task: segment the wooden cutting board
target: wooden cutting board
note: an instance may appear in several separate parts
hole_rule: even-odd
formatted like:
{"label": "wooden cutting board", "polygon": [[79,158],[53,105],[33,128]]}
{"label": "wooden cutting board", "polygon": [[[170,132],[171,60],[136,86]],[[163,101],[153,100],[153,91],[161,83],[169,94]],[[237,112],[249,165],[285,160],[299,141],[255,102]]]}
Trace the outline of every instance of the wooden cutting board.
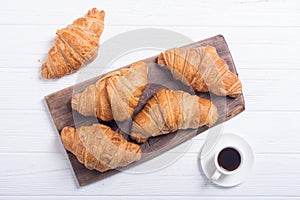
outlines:
{"label": "wooden cutting board", "polygon": [[[96,77],[88,80],[46,96],[45,99],[59,135],[64,126],[73,126],[79,127],[83,125],[88,125],[99,122],[92,117],[84,117],[71,109],[70,104],[70,100],[73,94],[83,91],[88,86],[95,83],[100,77]],[[183,131],[171,133],[153,138],[151,138],[145,143],[141,145],[144,154],[142,156],[141,160],[130,165],[128,167],[134,166],[151,159],[161,154],[186,141],[208,129],[205,125],[197,130],[188,129]],[[134,115],[143,107],[149,98],[154,95],[155,92],[164,87],[176,90],[179,89],[189,92],[193,92],[179,81],[173,80],[171,73],[167,70],[161,68],[156,65],[157,56],[142,60],[147,63],[149,68],[148,85],[142,96],[136,109]],[[227,97],[220,97],[206,93],[195,93],[199,96],[204,98],[211,99],[218,108],[219,115],[220,117],[215,125],[219,124],[228,120],[245,110],[245,104],[243,94],[234,99]],[[71,153],[67,151],[68,156],[74,171],[76,177],[80,186],[86,185],[113,175],[119,172],[119,170],[112,170],[101,173],[94,170],[88,170],[85,166],[78,162],[75,156]],[[216,36],[184,46],[187,47],[198,47],[208,45],[215,46],[221,58],[225,59],[231,71],[237,75],[237,72],[231,55],[225,40],[221,34]],[[100,122],[106,124],[129,140],[126,133],[128,133],[130,129],[130,123],[126,122],[118,125],[114,122]]]}

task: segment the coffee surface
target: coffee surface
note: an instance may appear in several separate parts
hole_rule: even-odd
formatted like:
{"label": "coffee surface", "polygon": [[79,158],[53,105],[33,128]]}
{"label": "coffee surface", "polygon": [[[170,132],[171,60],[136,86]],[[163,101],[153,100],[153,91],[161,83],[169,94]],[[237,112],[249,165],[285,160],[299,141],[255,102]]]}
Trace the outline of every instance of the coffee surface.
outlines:
{"label": "coffee surface", "polygon": [[225,148],[219,153],[218,158],[218,164],[224,169],[228,171],[232,171],[238,168],[241,162],[241,156],[239,152],[235,149],[230,147],[229,148]]}

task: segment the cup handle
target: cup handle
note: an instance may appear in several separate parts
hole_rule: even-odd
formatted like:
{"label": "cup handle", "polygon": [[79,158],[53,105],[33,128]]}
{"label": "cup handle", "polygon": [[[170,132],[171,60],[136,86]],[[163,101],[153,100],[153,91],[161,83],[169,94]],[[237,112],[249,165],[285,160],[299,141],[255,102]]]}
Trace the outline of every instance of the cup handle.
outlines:
{"label": "cup handle", "polygon": [[215,181],[218,180],[221,176],[222,175],[220,171],[217,169],[216,169],[213,174],[211,178],[214,182]]}

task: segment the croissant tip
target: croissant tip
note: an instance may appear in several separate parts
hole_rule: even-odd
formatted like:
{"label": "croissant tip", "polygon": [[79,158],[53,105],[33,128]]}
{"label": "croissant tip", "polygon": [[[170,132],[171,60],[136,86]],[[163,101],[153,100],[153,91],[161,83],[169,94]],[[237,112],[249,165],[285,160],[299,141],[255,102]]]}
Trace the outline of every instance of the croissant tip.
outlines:
{"label": "croissant tip", "polygon": [[62,129],[61,134],[67,134],[65,133],[69,132],[76,129],[73,129],[75,128],[68,126],[66,126]]}
{"label": "croissant tip", "polygon": [[100,15],[103,19],[105,16],[105,11],[103,10],[100,11]]}
{"label": "croissant tip", "polygon": [[157,61],[157,63],[162,66],[166,65],[163,53],[162,53],[158,56]]}
{"label": "croissant tip", "polygon": [[80,93],[78,94],[73,95],[70,102],[71,104],[72,109],[77,110],[77,109],[79,98]]}
{"label": "croissant tip", "polygon": [[138,148],[137,154],[136,161],[140,160],[142,156],[142,150],[139,146],[139,150]]}
{"label": "croissant tip", "polygon": [[98,18],[103,19],[105,16],[105,11],[103,10],[98,10],[97,8],[93,8],[89,10],[87,14],[87,16],[95,18]]}
{"label": "croissant tip", "polygon": [[46,64],[45,62],[42,66],[41,75],[42,78],[47,79],[51,79],[50,73]]}
{"label": "croissant tip", "polygon": [[228,96],[232,98],[236,98],[241,95],[241,92],[236,92],[238,93],[234,93],[229,95]]}
{"label": "croissant tip", "polygon": [[60,136],[63,143],[67,150],[70,150],[72,145],[73,140],[75,132],[75,128],[67,126],[62,129],[61,134]]}
{"label": "croissant tip", "polygon": [[211,102],[211,108],[209,112],[208,117],[209,122],[208,127],[210,127],[214,125],[217,121],[219,117],[218,111],[217,107],[213,104]]}
{"label": "croissant tip", "polygon": [[147,141],[147,138],[144,138],[140,137],[140,135],[139,134],[131,133],[130,138],[138,143],[143,143]]}
{"label": "croissant tip", "polygon": [[236,75],[233,75],[236,77],[237,81],[230,89],[228,93],[229,93],[228,96],[232,98],[235,98],[241,95],[242,93],[242,85],[240,81]]}

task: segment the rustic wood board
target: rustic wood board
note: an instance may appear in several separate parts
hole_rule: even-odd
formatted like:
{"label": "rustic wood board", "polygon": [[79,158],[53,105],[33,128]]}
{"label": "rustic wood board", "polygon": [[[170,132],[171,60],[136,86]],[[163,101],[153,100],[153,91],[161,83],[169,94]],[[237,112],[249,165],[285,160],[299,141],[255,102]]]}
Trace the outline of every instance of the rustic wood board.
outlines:
{"label": "rustic wood board", "polygon": [[[70,104],[70,100],[73,94],[83,91],[88,86],[96,82],[101,77],[99,76],[77,84],[54,93],[46,96],[45,99],[52,117],[54,123],[59,134],[64,126],[68,126],[79,127],[83,125],[89,125],[94,123],[98,123],[98,120],[92,117],[84,117],[71,109]],[[207,130],[209,128],[205,126],[194,130],[190,129],[178,132],[171,133],[150,139],[145,143],[141,145],[143,151],[143,155],[140,161],[134,163],[126,168],[134,166],[151,159],[163,153],[201,133]],[[180,82],[173,79],[169,71],[156,66],[157,56],[142,60],[147,63],[149,68],[148,85],[142,96],[136,109],[134,115],[143,107],[148,99],[158,90],[163,87],[166,87],[172,89],[180,89],[188,92],[192,92],[189,88],[181,84]],[[245,104],[243,94],[234,99],[227,97],[220,97],[206,93],[195,93],[199,96],[204,98],[211,99],[218,108],[219,118],[216,125],[228,120],[245,110]],[[80,186],[86,185],[110,176],[119,172],[119,170],[112,170],[101,173],[94,170],[89,170],[79,163],[74,155],[67,151],[69,159],[78,182]],[[184,46],[187,47],[196,47],[208,45],[215,46],[221,58],[225,59],[230,69],[233,73],[237,73],[233,60],[225,40],[221,34],[216,36]],[[130,123],[126,122],[117,126],[114,122],[100,122],[108,125],[128,139],[127,134],[130,129]]]}

